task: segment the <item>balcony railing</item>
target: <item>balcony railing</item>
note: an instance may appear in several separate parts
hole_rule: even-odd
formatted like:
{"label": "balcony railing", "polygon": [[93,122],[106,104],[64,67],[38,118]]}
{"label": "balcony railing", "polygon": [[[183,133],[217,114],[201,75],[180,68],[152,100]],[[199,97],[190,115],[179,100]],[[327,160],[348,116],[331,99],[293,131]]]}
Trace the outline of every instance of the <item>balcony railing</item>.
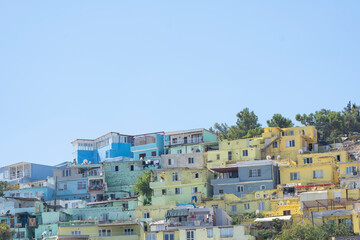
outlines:
{"label": "balcony railing", "polygon": [[88,188],[89,191],[97,191],[104,190],[105,189],[105,185],[103,184],[99,184],[101,185],[90,185]]}
{"label": "balcony railing", "polygon": [[172,142],[168,141],[165,141],[165,146],[174,146],[178,145],[193,144],[201,143],[203,142],[203,138],[201,137],[199,138],[193,138],[186,140],[182,140],[170,141]]}

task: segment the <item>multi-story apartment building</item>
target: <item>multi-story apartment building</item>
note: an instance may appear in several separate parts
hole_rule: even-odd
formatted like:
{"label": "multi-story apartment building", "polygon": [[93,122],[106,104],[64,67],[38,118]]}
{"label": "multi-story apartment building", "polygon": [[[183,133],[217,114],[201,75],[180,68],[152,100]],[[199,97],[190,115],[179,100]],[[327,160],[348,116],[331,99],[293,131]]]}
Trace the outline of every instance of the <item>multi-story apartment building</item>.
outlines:
{"label": "multi-story apartment building", "polygon": [[275,161],[271,160],[258,160],[256,161],[247,161],[239,162],[234,165],[222,168],[212,168],[211,170],[217,173],[217,178],[212,180],[211,179],[211,184],[214,188],[214,195],[234,194],[239,197],[243,197],[247,194],[257,191],[276,189],[277,184],[280,182],[278,165]]}
{"label": "multi-story apartment building", "polygon": [[111,132],[95,139],[78,139],[71,142],[73,146],[73,160],[80,164],[81,164],[85,161],[86,162],[98,163],[106,159],[118,157],[125,157],[132,158],[131,148],[132,140],[132,136],[128,135],[125,135],[113,132]]}
{"label": "multi-story apartment building", "polygon": [[170,132],[166,132],[164,137],[165,141],[164,146],[165,144],[165,154],[183,154],[188,153],[205,152],[204,143],[213,142],[217,142],[217,135],[203,128],[201,129],[186,130],[180,131]]}
{"label": "multi-story apartment building", "polygon": [[210,184],[210,180],[212,179],[214,174],[206,169],[174,169],[164,170],[158,169],[160,170],[154,171],[154,175],[153,180],[150,184],[150,186],[154,191],[154,195],[152,199],[152,204],[157,205],[165,205],[174,202],[180,203],[182,204],[194,202],[201,202],[202,199],[212,196],[212,188]]}
{"label": "multi-story apartment building", "polygon": [[53,170],[57,168],[55,166],[51,166],[31,163],[27,162],[21,162],[14,164],[10,165],[0,168],[0,181],[6,181],[10,184],[15,184],[28,182],[45,179],[48,177],[52,177],[53,175]]}
{"label": "multi-story apartment building", "polygon": [[273,159],[289,159],[295,161],[299,153],[311,153],[318,152],[318,133],[316,129],[312,126],[306,126],[304,127],[281,128],[275,127],[265,127],[262,136],[264,139],[264,158],[269,156]]}

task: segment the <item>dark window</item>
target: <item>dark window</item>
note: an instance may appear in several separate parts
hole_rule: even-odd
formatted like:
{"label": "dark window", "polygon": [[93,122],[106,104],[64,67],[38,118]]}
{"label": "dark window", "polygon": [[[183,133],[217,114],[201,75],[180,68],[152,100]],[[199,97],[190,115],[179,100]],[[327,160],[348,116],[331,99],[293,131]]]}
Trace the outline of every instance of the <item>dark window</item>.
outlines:
{"label": "dark window", "polygon": [[115,166],[115,171],[119,171],[119,166]]}
{"label": "dark window", "polygon": [[151,154],[151,156],[156,156],[156,151],[153,151]]}
{"label": "dark window", "polygon": [[162,195],[166,195],[167,192],[166,189],[162,189]]}
{"label": "dark window", "polygon": [[219,194],[223,194],[224,193],[223,189],[219,189],[219,192],[218,190]]}
{"label": "dark window", "polygon": [[130,167],[130,171],[134,171],[134,165],[131,165]]}
{"label": "dark window", "polygon": [[243,150],[243,156],[248,156],[248,150]]}
{"label": "dark window", "polygon": [[194,178],[199,178],[199,173],[195,173]]}
{"label": "dark window", "polygon": [[217,160],[220,160],[220,154],[217,154]]}
{"label": "dark window", "polygon": [[141,153],[143,154],[139,154],[139,159],[144,159],[146,157],[146,153]]}
{"label": "dark window", "polygon": [[337,161],[341,161],[341,155],[337,155]]}
{"label": "dark window", "polygon": [[287,211],[283,211],[283,216],[290,215],[291,215],[291,211],[289,210],[285,210]]}
{"label": "dark window", "polygon": [[228,159],[229,161],[232,160],[232,152],[230,150],[228,153]]}
{"label": "dark window", "polygon": [[276,141],[274,142],[273,143],[273,148],[277,148],[278,146],[278,142]]}

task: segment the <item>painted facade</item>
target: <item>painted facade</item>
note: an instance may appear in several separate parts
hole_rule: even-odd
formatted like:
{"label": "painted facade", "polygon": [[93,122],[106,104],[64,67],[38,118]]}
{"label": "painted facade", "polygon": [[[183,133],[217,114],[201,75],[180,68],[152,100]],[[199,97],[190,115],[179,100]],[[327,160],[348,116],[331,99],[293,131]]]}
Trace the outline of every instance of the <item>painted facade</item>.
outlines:
{"label": "painted facade", "polygon": [[249,161],[239,162],[235,165],[222,168],[212,168],[212,170],[217,173],[217,179],[211,180],[211,184],[214,188],[214,195],[233,194],[239,197],[243,197],[247,194],[251,193],[255,191],[276,189],[277,184],[280,182],[279,177],[279,172],[278,167],[276,162],[272,160],[260,160],[258,161]]}

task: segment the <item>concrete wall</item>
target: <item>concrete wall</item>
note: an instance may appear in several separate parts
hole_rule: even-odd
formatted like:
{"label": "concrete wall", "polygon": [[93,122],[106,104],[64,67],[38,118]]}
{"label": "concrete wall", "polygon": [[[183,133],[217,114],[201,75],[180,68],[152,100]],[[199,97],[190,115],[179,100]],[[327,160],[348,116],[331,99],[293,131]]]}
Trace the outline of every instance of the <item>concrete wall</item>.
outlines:
{"label": "concrete wall", "polygon": [[[161,167],[164,169],[185,168],[203,168],[204,166],[204,161],[203,154],[204,153],[200,152],[198,153],[178,154],[172,154],[162,155],[161,158]],[[194,159],[194,163],[189,164],[189,158],[193,158]],[[169,159],[173,159],[174,164],[173,165],[169,165]]]}

